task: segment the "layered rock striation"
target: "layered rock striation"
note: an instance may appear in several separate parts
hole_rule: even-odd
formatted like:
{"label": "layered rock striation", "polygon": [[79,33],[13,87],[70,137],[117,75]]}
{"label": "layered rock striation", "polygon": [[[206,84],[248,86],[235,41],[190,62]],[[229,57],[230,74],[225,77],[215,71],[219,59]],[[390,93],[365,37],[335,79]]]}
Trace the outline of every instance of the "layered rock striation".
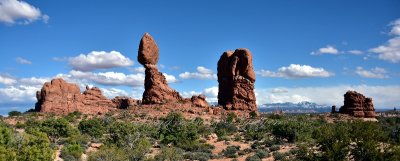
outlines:
{"label": "layered rock striation", "polygon": [[344,95],[344,105],[339,109],[339,113],[346,114],[356,117],[367,118],[371,118],[375,117],[375,111],[374,106],[372,100],[372,98],[365,97],[365,96],[355,91],[347,91]]}

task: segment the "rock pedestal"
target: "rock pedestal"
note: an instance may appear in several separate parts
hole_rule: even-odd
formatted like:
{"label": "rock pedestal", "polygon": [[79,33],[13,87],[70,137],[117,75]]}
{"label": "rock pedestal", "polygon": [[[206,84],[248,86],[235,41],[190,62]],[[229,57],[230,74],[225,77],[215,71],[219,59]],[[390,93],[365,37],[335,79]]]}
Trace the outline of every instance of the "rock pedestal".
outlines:
{"label": "rock pedestal", "polygon": [[229,51],[223,53],[218,62],[218,80],[219,84],[218,99],[218,104],[223,106],[227,110],[236,110],[255,111],[257,110],[255,94],[254,91],[255,75],[252,63],[252,56],[251,52],[247,49],[241,48],[242,49],[237,49],[233,52]]}
{"label": "rock pedestal", "polygon": [[348,91],[344,96],[344,105],[339,109],[339,113],[346,114],[356,117],[360,117],[371,118],[375,117],[375,111],[373,103],[371,98],[367,98],[363,95],[355,91]]}
{"label": "rock pedestal", "polygon": [[160,72],[158,70],[156,64],[158,63],[159,51],[158,47],[156,43],[149,33],[145,33],[141,40],[139,47],[138,56],[138,60],[145,68],[145,80],[144,87],[145,85],[145,90],[143,94],[142,103],[145,104],[159,104],[169,102],[175,102],[183,99],[179,94],[179,93],[168,86],[165,76]]}

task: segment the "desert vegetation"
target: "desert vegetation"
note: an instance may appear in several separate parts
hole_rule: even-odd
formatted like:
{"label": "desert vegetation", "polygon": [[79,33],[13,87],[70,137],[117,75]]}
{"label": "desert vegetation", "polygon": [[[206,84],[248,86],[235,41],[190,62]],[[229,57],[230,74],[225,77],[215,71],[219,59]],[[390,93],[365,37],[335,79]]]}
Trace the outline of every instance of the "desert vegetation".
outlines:
{"label": "desert vegetation", "polygon": [[85,115],[78,112],[63,116],[38,113],[27,113],[3,117],[0,126],[0,160],[53,160],[59,157],[66,161],[83,160],[95,161],[102,160],[124,161],[129,160],[244,160],[248,161],[261,160],[383,160],[400,160],[400,117],[378,117],[378,122],[364,121],[352,118],[344,119],[334,119],[342,116],[338,114],[332,115],[324,114],[280,115],[272,114],[241,118],[232,113],[222,115],[220,119],[206,120],[200,117],[192,119],[186,119],[180,112],[173,112],[159,119],[151,118],[140,118],[143,116],[126,113],[109,113],[104,116]]}

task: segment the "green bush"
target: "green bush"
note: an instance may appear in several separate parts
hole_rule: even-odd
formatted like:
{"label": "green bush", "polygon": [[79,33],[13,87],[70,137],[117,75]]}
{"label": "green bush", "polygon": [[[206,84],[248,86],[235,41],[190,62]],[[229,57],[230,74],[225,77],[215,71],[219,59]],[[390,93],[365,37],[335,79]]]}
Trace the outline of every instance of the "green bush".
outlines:
{"label": "green bush", "polygon": [[61,118],[55,119],[56,118],[51,118],[41,121],[35,121],[29,120],[26,124],[26,130],[29,134],[32,131],[38,130],[47,134],[50,138],[55,139],[57,139],[61,137],[66,138],[77,133],[77,129],[73,128],[65,118]]}
{"label": "green bush", "polygon": [[78,127],[81,133],[90,135],[91,136],[95,138],[99,138],[102,137],[106,129],[105,130],[105,126],[103,123],[101,119],[97,118],[92,118],[94,119],[84,120],[80,121]]}
{"label": "green bush", "polygon": [[313,137],[315,139],[318,146],[321,151],[320,156],[318,157],[327,159],[329,158],[333,160],[344,160],[348,154],[350,149],[349,150],[349,145],[351,141],[350,139],[349,128],[346,124],[342,123],[338,124],[326,124],[314,130]]}
{"label": "green bush", "polygon": [[207,160],[211,159],[211,155],[212,155],[211,153],[199,152],[189,152],[185,154],[184,157],[185,159],[192,160],[205,161],[209,161]]}
{"label": "green bush", "polygon": [[270,147],[269,150],[272,151],[276,151],[280,150],[280,146],[278,145],[274,145]]}
{"label": "green bush", "polygon": [[230,135],[238,131],[237,127],[232,123],[230,123],[225,121],[221,121],[217,123],[215,123],[212,125],[214,129],[214,131],[217,135],[220,138],[225,136]]}
{"label": "green bush", "polygon": [[0,145],[0,161],[12,161],[16,160],[16,154],[14,150],[10,148],[6,148],[5,146]]}
{"label": "green bush", "polygon": [[68,144],[64,146],[61,151],[61,157],[66,161],[78,161],[83,153],[84,151],[84,149],[78,144]]}
{"label": "green bush", "polygon": [[246,161],[261,161],[261,159],[256,155],[250,155],[252,156],[248,156],[246,159]]}
{"label": "green bush", "polygon": [[15,147],[17,152],[16,156],[16,160],[27,161],[36,161],[53,160],[53,155],[55,150],[50,147],[50,141],[45,133],[35,130],[30,132],[30,134],[24,133],[19,137],[17,138],[22,138],[17,140],[16,141],[16,147]]}
{"label": "green bush", "polygon": [[228,146],[227,148],[222,151],[222,153],[225,157],[232,158],[237,158],[238,156],[236,153],[240,150],[240,146]]}
{"label": "green bush", "polygon": [[197,119],[190,121],[185,120],[181,114],[177,113],[169,113],[166,117],[162,119],[158,130],[159,138],[162,144],[166,145],[171,144],[185,150],[193,151],[197,150],[203,146],[199,141],[200,133],[202,129],[203,122]]}
{"label": "green bush", "polygon": [[22,115],[22,113],[18,111],[10,111],[8,114],[9,117],[20,116]]}
{"label": "green bush", "polygon": [[162,147],[161,150],[161,152],[155,156],[155,160],[158,161],[180,161],[184,160],[183,152],[184,152],[183,150],[178,148],[172,147]]}
{"label": "green bush", "polygon": [[259,149],[261,150],[257,150],[255,155],[262,159],[268,157],[269,155],[267,151],[263,150]]}
{"label": "green bush", "polygon": [[275,160],[280,161],[285,160],[285,159],[287,155],[286,153],[275,152],[273,153],[274,159]]}
{"label": "green bush", "polygon": [[94,152],[88,154],[88,161],[100,161],[98,160],[105,161],[127,161],[129,160],[129,156],[128,156],[126,151],[120,148],[114,146],[108,147],[110,146],[102,146],[98,151]]}

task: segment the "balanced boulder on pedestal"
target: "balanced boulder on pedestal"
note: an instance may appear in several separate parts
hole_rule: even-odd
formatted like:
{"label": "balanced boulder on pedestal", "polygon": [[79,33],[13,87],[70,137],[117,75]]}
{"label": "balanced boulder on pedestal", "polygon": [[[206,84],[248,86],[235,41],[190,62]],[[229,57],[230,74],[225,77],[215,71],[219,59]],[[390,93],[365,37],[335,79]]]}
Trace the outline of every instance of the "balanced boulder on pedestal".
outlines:
{"label": "balanced boulder on pedestal", "polygon": [[145,90],[143,94],[142,103],[145,104],[157,104],[169,102],[175,102],[182,99],[178,92],[169,87],[165,77],[162,73],[158,71],[156,64],[158,63],[159,55],[159,51],[158,47],[156,43],[149,33],[145,33],[141,40],[139,47],[138,56],[138,61],[144,66],[145,70],[145,80],[144,87],[145,85]]}

